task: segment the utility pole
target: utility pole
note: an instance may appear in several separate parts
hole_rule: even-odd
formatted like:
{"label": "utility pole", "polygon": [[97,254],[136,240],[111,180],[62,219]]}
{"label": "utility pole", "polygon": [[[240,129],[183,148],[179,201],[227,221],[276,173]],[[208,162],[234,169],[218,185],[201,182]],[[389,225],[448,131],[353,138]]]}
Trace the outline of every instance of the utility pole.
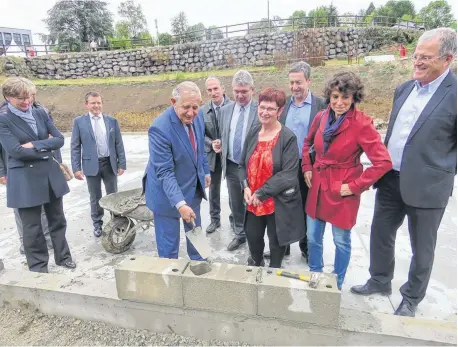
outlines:
{"label": "utility pole", "polygon": [[159,35],[158,26],[157,17],[155,20],[156,31],[157,33],[157,44],[155,45],[159,45]]}
{"label": "utility pole", "polygon": [[269,32],[271,31],[270,18],[270,0],[267,0],[267,9],[268,15],[267,19],[268,17]]}

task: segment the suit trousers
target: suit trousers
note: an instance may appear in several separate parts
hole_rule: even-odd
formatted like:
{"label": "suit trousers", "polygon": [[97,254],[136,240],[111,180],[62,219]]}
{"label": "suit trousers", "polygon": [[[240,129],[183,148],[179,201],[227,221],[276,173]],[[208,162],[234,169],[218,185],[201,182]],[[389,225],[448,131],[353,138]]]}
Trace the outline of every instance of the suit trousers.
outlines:
{"label": "suit trousers", "polygon": [[220,214],[221,210],[220,197],[221,185],[222,175],[221,154],[216,154],[215,170],[210,172],[211,178],[211,183],[209,187],[209,201],[211,221],[214,222],[220,222]]}
{"label": "suit trousers", "polygon": [[251,212],[248,211],[246,217],[246,236],[251,255],[255,263],[255,266],[260,266],[263,259],[263,253],[265,245],[264,238],[266,227],[269,241],[270,257],[270,262],[269,267],[274,268],[280,268],[283,258],[285,254],[286,246],[280,246],[279,243],[276,230],[275,213],[269,215],[257,216]]}
{"label": "suit trousers", "polygon": [[[309,189],[305,182],[303,173],[302,172],[302,160],[299,160],[299,170],[298,175],[300,190],[302,200],[302,204],[304,213],[304,221],[307,221],[307,216],[305,212],[305,206],[307,198],[308,191]],[[305,237],[299,241],[299,246],[302,253],[308,254],[307,230],[307,223],[305,223]]]}
{"label": "suit trousers", "polygon": [[104,210],[100,207],[99,202],[102,197],[101,183],[103,182],[105,187],[106,195],[111,194],[117,192],[117,175],[113,171],[112,166],[111,168],[110,157],[104,158],[99,158],[99,173],[95,176],[86,176],[87,184],[90,196],[91,216],[93,223],[94,228],[102,227],[103,223]]}
{"label": "suit trousers", "polygon": [[50,187],[50,202],[46,204],[28,208],[19,208],[18,210],[23,228],[23,244],[28,266],[30,271],[48,273],[48,265],[49,255],[44,234],[42,229],[41,216],[42,207],[44,208],[48,222],[49,232],[52,242],[54,250],[54,257],[56,265],[61,265],[66,262],[72,260],[70,250],[65,236],[67,224],[63,209],[63,197],[56,198]]}
{"label": "suit trousers", "polygon": [[233,218],[234,232],[237,239],[246,239],[244,227],[245,211],[245,207],[243,194],[239,177],[238,165],[231,161],[227,159],[226,174],[226,178],[228,190],[229,198],[229,203]]}
{"label": "suit trousers", "polygon": [[376,195],[375,208],[371,229],[370,248],[370,268],[371,280],[382,289],[391,288],[391,282],[393,278],[395,263],[395,242],[397,230],[402,224],[406,215],[408,219],[408,228],[413,256],[412,257],[407,281],[400,289],[403,298],[413,305],[418,305],[424,298],[432,270],[438,229],[445,210],[445,208],[417,208],[404,203],[401,196],[400,187],[399,172],[392,170],[379,181]]}
{"label": "suit trousers", "polygon": [[[48,223],[44,207],[42,207],[41,216],[42,229],[44,234],[47,241],[50,241]],[[18,209],[14,209],[14,212],[17,229],[18,232],[21,245],[23,245],[23,228]]]}

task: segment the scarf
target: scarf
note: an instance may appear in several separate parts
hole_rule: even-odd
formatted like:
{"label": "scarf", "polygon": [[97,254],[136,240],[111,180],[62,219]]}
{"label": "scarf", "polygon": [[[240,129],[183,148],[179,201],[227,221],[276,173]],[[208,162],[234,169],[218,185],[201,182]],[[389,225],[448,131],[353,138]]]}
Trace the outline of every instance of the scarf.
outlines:
{"label": "scarf", "polygon": [[345,119],[348,112],[348,111],[343,114],[337,119],[335,115],[335,113],[330,107],[329,114],[325,128],[322,135],[323,136],[324,148],[324,152],[326,152],[330,144],[335,136],[335,133],[339,128],[342,123]]}
{"label": "scarf", "polygon": [[30,108],[25,112],[16,108],[10,103],[8,103],[8,109],[14,114],[19,117],[23,120],[29,125],[36,135],[38,135],[38,132],[36,120],[33,116],[32,111],[32,107],[28,107]]}

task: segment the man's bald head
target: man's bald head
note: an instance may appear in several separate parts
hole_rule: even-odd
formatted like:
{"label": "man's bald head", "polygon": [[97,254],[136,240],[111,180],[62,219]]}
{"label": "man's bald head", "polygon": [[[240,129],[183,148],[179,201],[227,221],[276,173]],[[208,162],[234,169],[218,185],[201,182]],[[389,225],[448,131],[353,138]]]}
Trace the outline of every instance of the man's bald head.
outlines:
{"label": "man's bald head", "polygon": [[179,84],[173,89],[172,94],[171,102],[178,117],[183,124],[191,124],[194,119],[197,115],[200,106],[202,101],[201,94],[199,87],[193,82],[189,81],[186,81]]}

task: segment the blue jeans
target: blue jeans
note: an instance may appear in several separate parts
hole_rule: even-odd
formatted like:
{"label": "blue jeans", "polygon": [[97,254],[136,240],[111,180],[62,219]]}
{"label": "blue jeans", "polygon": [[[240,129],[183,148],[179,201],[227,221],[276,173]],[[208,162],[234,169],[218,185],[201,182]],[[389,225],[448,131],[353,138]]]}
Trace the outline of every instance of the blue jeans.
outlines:
{"label": "blue jeans", "polygon": [[[323,238],[326,222],[319,219],[314,219],[308,216],[307,217],[307,227],[308,249],[309,254],[308,261],[311,272],[323,272]],[[351,240],[350,233],[351,229],[343,229],[332,225],[332,230],[334,242],[336,247],[333,273],[337,274],[337,284],[340,291],[350,259],[351,253]]]}

